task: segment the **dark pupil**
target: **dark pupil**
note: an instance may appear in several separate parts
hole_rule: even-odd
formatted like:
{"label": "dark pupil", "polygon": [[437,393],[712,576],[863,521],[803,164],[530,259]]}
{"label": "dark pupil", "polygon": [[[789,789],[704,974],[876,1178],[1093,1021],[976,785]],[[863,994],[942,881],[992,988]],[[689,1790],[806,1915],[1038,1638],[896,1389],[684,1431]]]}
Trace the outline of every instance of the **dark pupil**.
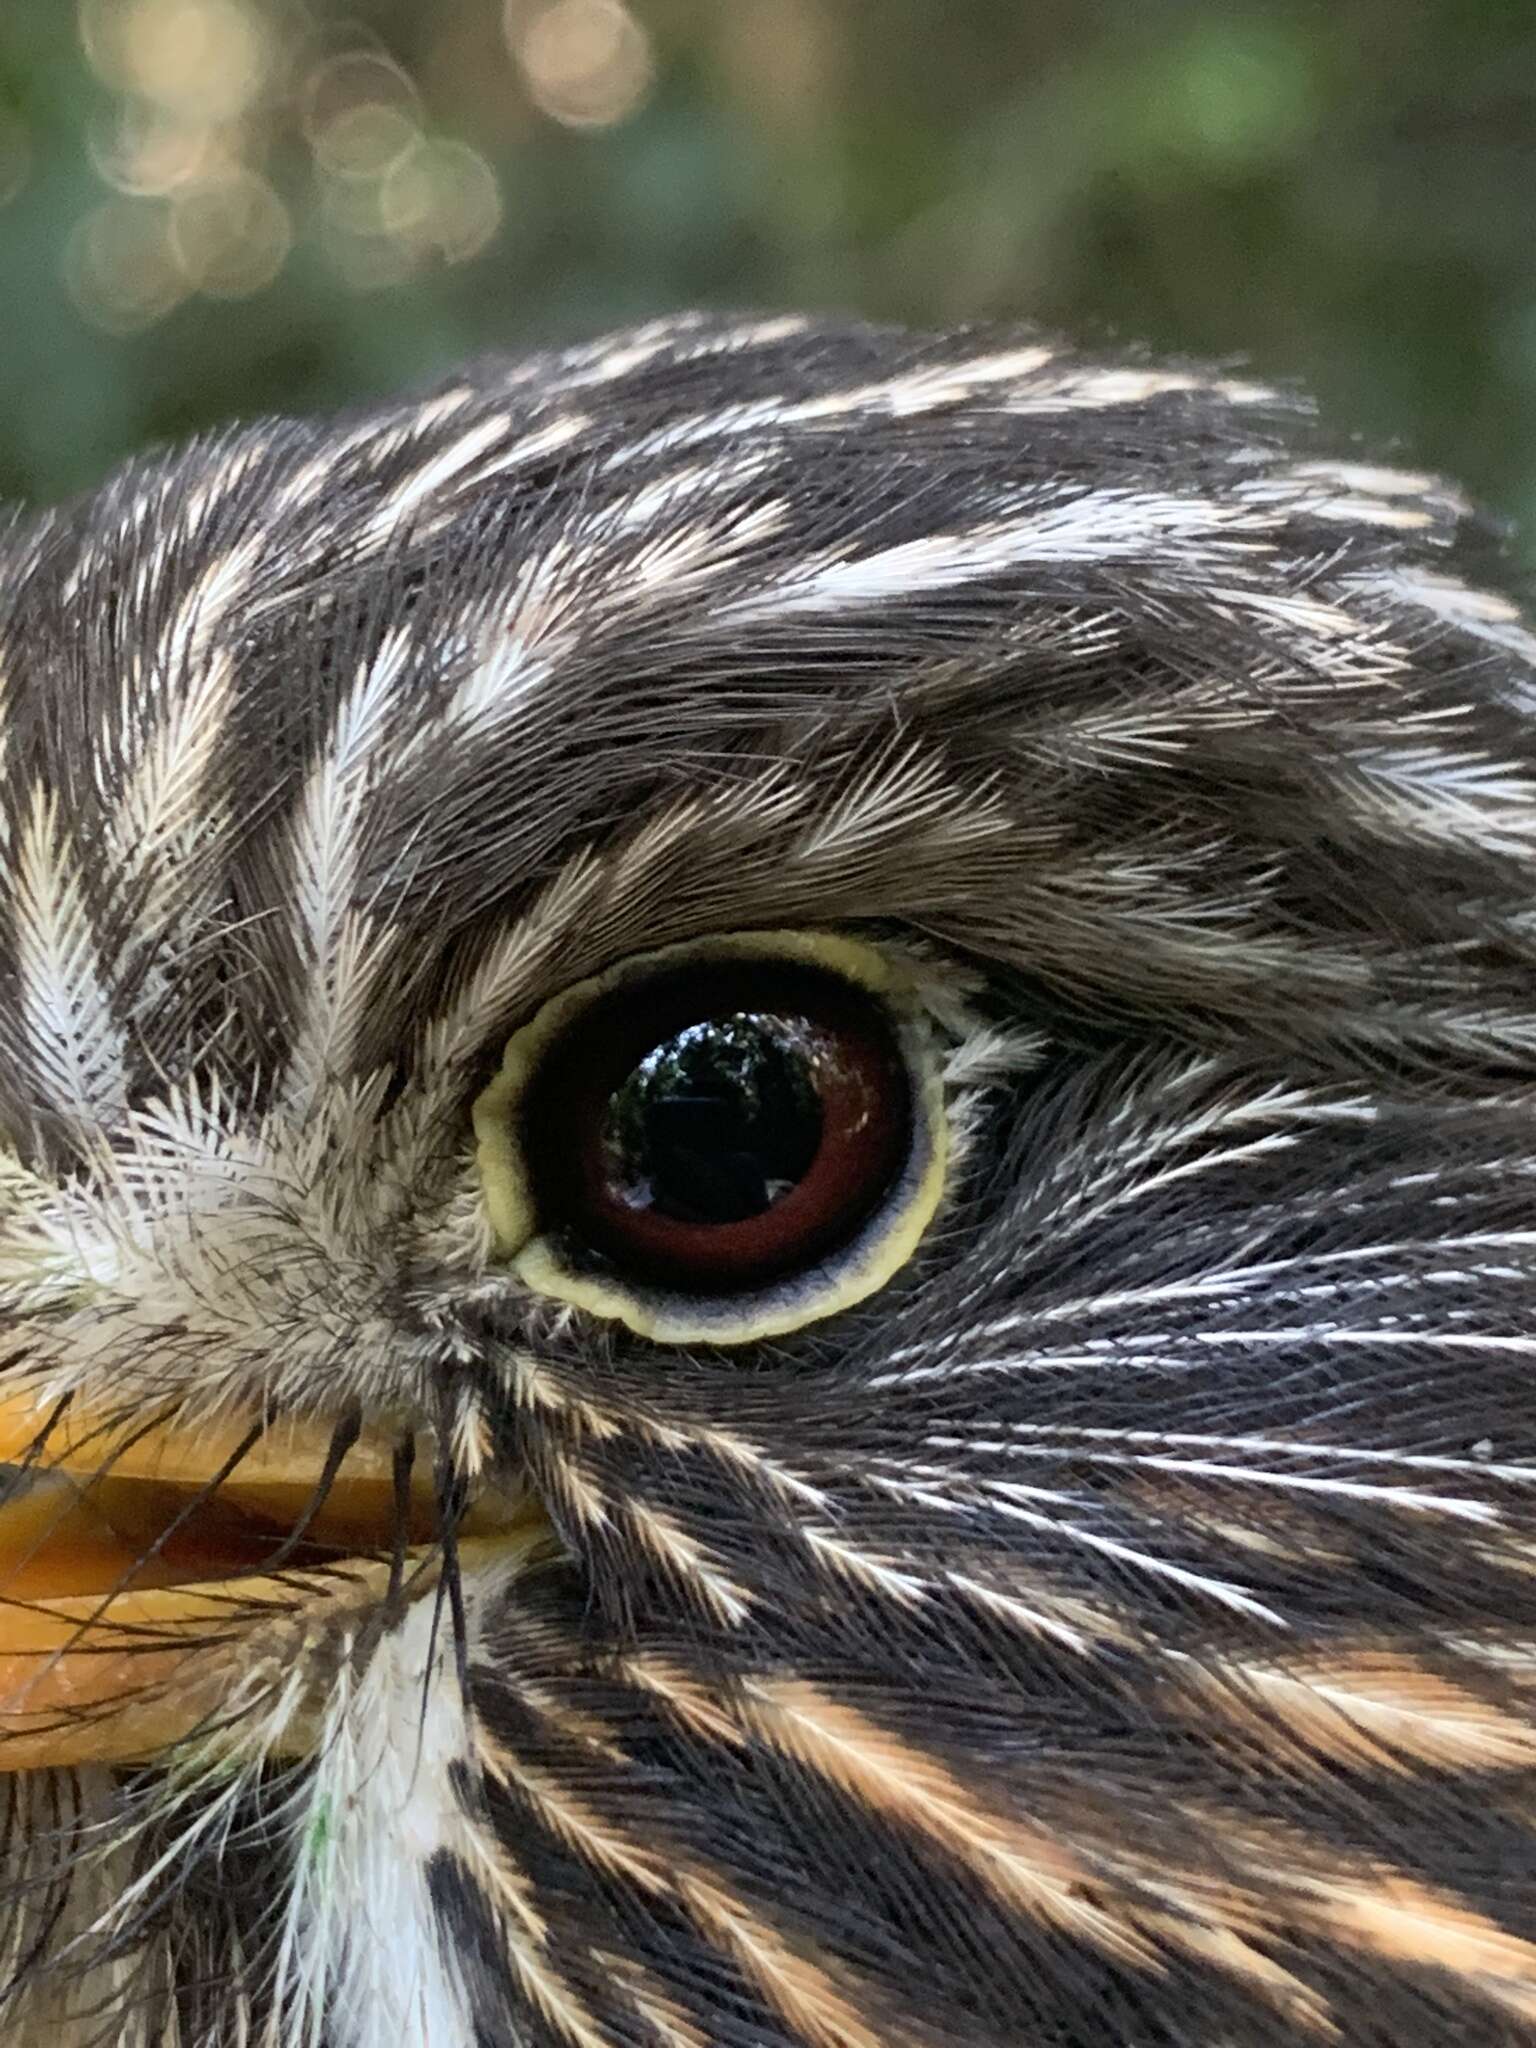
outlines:
{"label": "dark pupil", "polygon": [[815,1159],[822,1140],[822,1108],[814,1073],[814,1039],[803,1020],[752,1012],[739,1012],[686,1026],[648,1051],[610,1099],[603,1139],[610,1184],[625,1203],[692,1224],[727,1224],[760,1215],[801,1181]]}

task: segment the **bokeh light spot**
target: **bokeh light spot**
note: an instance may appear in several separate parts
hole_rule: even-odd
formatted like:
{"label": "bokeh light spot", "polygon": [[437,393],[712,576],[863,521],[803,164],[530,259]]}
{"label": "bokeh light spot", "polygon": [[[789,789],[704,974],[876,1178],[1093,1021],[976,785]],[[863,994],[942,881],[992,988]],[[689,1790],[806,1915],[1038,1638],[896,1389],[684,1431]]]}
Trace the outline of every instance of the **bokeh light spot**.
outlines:
{"label": "bokeh light spot", "polygon": [[92,65],[106,82],[169,108],[186,111],[205,123],[237,118],[260,94],[271,58],[270,40],[265,21],[239,0],[81,0],[79,15],[81,38]]}
{"label": "bokeh light spot", "polygon": [[208,172],[210,159],[219,147],[219,132],[143,101],[126,101],[91,124],[87,137],[88,154],[99,177],[115,190],[134,196],[164,196]]}
{"label": "bokeh light spot", "polygon": [[401,67],[379,52],[355,49],[340,52],[315,65],[304,80],[300,97],[300,118],[303,132],[319,163],[337,170],[357,170],[359,153],[379,168],[377,154],[381,145],[388,147],[391,139],[417,132],[420,126],[419,94],[413,81]]}
{"label": "bokeh light spot", "polygon": [[316,159],[325,170],[337,176],[366,179],[383,177],[392,167],[416,148],[422,136],[419,124],[405,108],[372,99],[342,108],[313,136]]}
{"label": "bokeh light spot", "polygon": [[548,115],[567,125],[582,127],[611,126],[638,108],[651,84],[654,67],[650,40],[644,28],[619,0],[558,0],[529,14],[516,0],[510,0],[504,17],[509,45],[522,70],[531,97]]}
{"label": "bokeh light spot", "polygon": [[495,175],[486,159],[466,144],[451,141],[428,142],[398,163],[385,180],[380,194],[382,223],[386,232],[435,251],[449,264],[468,260],[490,241],[501,221],[501,196]]}
{"label": "bokeh light spot", "polygon": [[63,253],[64,283],[88,322],[114,334],[131,334],[155,324],[185,298],[188,284],[168,244],[166,211],[160,204],[117,197],[93,209],[76,224]]}
{"label": "bokeh light spot", "polygon": [[208,297],[231,298],[250,296],[268,286],[281,268],[291,247],[292,231],[287,208],[269,182],[249,170],[236,170],[192,187],[177,197],[171,211],[169,233],[171,252],[189,286]]}

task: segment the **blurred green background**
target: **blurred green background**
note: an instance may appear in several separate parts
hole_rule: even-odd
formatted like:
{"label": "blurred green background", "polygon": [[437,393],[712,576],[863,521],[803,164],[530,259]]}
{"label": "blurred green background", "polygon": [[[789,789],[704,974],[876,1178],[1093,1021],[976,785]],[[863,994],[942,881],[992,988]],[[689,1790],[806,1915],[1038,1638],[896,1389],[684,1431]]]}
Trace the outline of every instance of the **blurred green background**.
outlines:
{"label": "blurred green background", "polygon": [[238,412],[327,405],[421,375],[476,347],[571,335],[683,303],[835,307],[918,320],[1020,314],[1097,340],[1114,333],[1248,361],[1315,386],[1336,421],[1411,459],[1449,468],[1524,529],[1523,552],[1536,562],[1536,0],[1352,0],[1248,6],[1217,0],[327,0],[0,0],[0,494],[45,497],[83,486],[125,450]]}

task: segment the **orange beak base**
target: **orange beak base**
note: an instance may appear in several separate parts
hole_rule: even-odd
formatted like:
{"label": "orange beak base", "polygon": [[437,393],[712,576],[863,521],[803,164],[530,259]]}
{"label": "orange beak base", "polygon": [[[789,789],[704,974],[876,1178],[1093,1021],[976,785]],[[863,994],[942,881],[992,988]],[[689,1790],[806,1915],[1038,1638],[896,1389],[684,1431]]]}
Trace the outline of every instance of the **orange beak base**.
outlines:
{"label": "orange beak base", "polygon": [[[267,1705],[269,1735],[282,1750],[302,1751],[312,1730],[292,1684],[308,1646],[389,1598],[418,1598],[438,1577],[431,1452],[415,1457],[402,1487],[395,1455],[406,1434],[360,1434],[336,1462],[334,1424],[278,1423],[254,1439],[247,1418],[196,1425],[98,1420],[70,1409],[55,1414],[15,1394],[0,1401],[0,1498],[0,1772],[64,1765],[138,1762],[202,1732],[215,1740],[237,1701]],[[476,1551],[543,1520],[527,1503],[486,1495],[459,1526]]]}

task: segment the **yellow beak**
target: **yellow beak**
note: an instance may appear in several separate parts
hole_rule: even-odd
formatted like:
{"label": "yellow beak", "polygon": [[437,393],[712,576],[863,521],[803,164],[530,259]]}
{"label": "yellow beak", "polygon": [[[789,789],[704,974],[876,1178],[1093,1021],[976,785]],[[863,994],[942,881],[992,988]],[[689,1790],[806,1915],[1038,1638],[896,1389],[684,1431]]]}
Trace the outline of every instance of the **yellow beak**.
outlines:
{"label": "yellow beak", "polygon": [[[17,1392],[0,1399],[0,1466],[25,1467],[0,1508],[0,1772],[56,1765],[143,1761],[182,1739],[219,1728],[234,1696],[285,1704],[268,1738],[290,1753],[306,1748],[314,1729],[294,1680],[310,1647],[389,1598],[413,1599],[432,1589],[439,1573],[430,1446],[421,1445],[397,1500],[396,1455],[405,1433],[368,1430],[351,1442],[321,1492],[336,1437],[333,1423],[275,1423],[252,1443],[249,1417],[192,1425],[138,1418],[104,1420],[71,1406],[58,1414]],[[468,1565],[506,1547],[536,1542],[548,1525],[531,1502],[486,1493],[459,1524]]]}

